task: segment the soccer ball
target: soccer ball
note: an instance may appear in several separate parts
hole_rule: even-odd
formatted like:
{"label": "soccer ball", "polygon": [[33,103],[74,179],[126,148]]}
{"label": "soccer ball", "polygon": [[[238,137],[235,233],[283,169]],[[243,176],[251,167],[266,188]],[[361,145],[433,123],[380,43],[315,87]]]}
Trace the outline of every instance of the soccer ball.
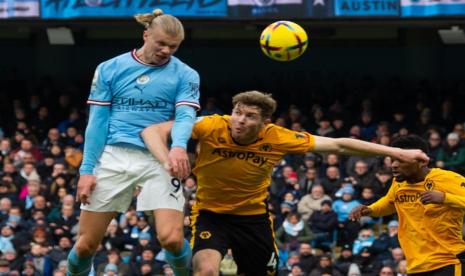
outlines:
{"label": "soccer ball", "polygon": [[289,21],[277,21],[266,27],[261,34],[260,39],[260,45],[263,52],[269,57],[278,61],[288,61],[296,59],[304,53],[307,47],[308,41],[307,35],[304,29],[296,23]]}

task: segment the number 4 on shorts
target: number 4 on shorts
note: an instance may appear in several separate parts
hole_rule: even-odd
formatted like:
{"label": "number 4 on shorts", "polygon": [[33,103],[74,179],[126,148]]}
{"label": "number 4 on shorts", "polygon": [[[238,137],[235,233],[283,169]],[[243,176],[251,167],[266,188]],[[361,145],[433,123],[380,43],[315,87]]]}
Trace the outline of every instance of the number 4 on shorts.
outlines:
{"label": "number 4 on shorts", "polygon": [[275,252],[273,252],[269,261],[267,264],[267,267],[270,267],[275,268],[277,263],[277,259],[275,255],[276,255]]}

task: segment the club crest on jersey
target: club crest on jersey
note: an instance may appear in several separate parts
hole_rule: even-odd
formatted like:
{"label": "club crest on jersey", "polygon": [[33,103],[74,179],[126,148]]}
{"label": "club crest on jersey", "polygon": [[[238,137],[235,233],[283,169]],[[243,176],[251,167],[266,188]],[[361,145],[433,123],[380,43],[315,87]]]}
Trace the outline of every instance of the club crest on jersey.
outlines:
{"label": "club crest on jersey", "polygon": [[199,237],[202,239],[209,239],[211,237],[211,233],[208,231],[201,231],[203,232],[199,233]]}
{"label": "club crest on jersey", "polygon": [[433,181],[429,180],[427,181],[426,182],[424,186],[425,190],[431,191],[432,190],[433,190],[435,185]]}
{"label": "club crest on jersey", "polygon": [[149,76],[147,75],[142,75],[138,77],[136,81],[139,84],[144,85],[142,84],[147,84],[150,80]]}
{"label": "club crest on jersey", "polygon": [[463,182],[459,185],[463,188],[465,188],[465,182]]}
{"label": "club crest on jersey", "polygon": [[272,148],[271,144],[267,143],[262,145],[261,145],[259,149],[262,151],[269,152],[273,149]]}

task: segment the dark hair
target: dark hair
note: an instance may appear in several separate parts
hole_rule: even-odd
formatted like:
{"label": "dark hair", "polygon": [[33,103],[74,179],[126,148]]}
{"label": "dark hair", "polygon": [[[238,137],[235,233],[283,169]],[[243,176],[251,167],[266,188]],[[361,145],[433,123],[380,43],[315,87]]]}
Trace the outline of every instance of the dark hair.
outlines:
{"label": "dark hair", "polygon": [[116,248],[113,248],[107,251],[107,255],[114,254],[116,254],[120,256],[121,258],[120,254],[120,250]]}
{"label": "dark hair", "polygon": [[295,212],[290,212],[287,217],[288,219],[292,217],[296,217],[298,221],[299,220],[301,219],[301,215],[299,213]]}
{"label": "dark hair", "polygon": [[405,149],[419,149],[426,153],[428,153],[428,145],[426,141],[418,135],[415,135],[411,134],[413,135],[402,136],[395,139],[391,144],[391,146],[400,148]]}
{"label": "dark hair", "polygon": [[391,175],[391,170],[390,168],[382,167],[380,168],[376,171],[376,174],[378,174]]}
{"label": "dark hair", "polygon": [[269,119],[276,110],[277,104],[275,100],[273,99],[271,94],[267,94],[259,91],[254,90],[240,93],[234,96],[232,100],[233,108],[239,103],[246,105],[258,106],[261,110],[261,116],[265,119]]}
{"label": "dark hair", "polygon": [[327,199],[325,201],[324,199],[321,203],[321,206],[326,205],[324,204],[331,206],[332,208],[332,201]]}
{"label": "dark hair", "polygon": [[331,255],[327,253],[326,254],[322,254],[319,258],[319,260],[324,259],[329,259],[327,260],[332,261]]}

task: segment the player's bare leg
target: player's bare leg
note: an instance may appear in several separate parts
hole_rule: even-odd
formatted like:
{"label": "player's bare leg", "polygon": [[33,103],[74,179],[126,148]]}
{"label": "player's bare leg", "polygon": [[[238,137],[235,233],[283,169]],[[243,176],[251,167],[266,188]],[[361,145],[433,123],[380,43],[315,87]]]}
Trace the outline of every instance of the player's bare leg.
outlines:
{"label": "player's bare leg", "polygon": [[163,248],[167,250],[166,255],[166,259],[173,269],[176,276],[180,276],[189,275],[189,265],[192,253],[189,243],[184,238],[183,226],[184,228],[184,216],[183,212],[172,209],[158,209],[154,211],[157,236]]}
{"label": "player's bare leg", "polygon": [[197,251],[193,258],[193,264],[194,276],[215,276],[219,275],[220,263],[222,258],[221,254],[217,250],[209,249],[204,249]]}
{"label": "player's bare leg", "polygon": [[96,212],[81,210],[78,234],[78,237],[76,242],[68,257],[68,271],[67,275],[86,275],[90,272],[92,265],[92,258],[105,234],[110,221],[116,216],[117,212]]}

